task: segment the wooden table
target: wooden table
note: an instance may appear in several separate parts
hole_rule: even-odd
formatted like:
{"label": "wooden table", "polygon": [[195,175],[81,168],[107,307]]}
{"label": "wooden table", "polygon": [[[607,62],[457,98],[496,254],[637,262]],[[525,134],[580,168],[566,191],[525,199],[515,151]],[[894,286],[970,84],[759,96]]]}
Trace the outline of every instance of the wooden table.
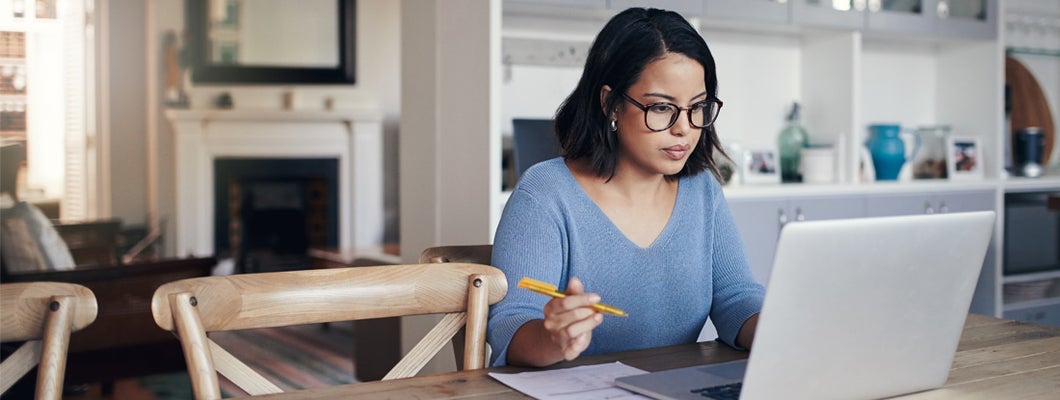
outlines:
{"label": "wooden table", "polygon": [[[949,378],[945,386],[939,389],[903,396],[902,399],[961,399],[972,398],[995,399],[1024,398],[1056,399],[1060,394],[1060,328],[992,318],[972,314],[967,320]],[[393,398],[465,399],[470,398],[523,398],[527,397],[486,376],[487,372],[517,372],[530,370],[526,368],[505,367],[468,371],[463,371],[395,380],[360,383],[272,395],[264,399]],[[746,358],[748,353],[735,350],[717,341],[706,342],[587,357],[551,367],[557,368],[617,361],[645,370],[652,371]],[[901,346],[901,336],[889,345]]]}
{"label": "wooden table", "polygon": [[[366,320],[354,321],[353,326],[354,338],[353,361],[357,379],[361,381],[381,380],[401,358],[401,318],[381,318]],[[314,268],[321,269],[400,264],[399,249],[396,245],[388,245],[378,248],[348,249],[326,248],[310,248],[308,252]]]}

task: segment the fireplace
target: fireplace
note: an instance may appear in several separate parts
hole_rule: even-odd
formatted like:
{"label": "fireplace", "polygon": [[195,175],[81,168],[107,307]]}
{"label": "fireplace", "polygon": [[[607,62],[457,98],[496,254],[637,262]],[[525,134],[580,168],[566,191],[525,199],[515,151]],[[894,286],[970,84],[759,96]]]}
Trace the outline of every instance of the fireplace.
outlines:
{"label": "fireplace", "polygon": [[214,244],[218,256],[233,258],[238,272],[263,272],[303,268],[311,263],[306,253],[309,247],[338,247],[338,160],[333,158],[315,159],[220,158],[214,161]]}
{"label": "fireplace", "polygon": [[[166,115],[172,122],[175,133],[177,182],[176,247],[179,256],[222,255],[222,251],[231,253],[231,240],[226,229],[219,231],[215,224],[218,214],[226,213],[217,203],[217,192],[232,189],[217,182],[215,167],[230,160],[270,160],[265,164],[283,166],[285,162],[321,161],[330,164],[334,180],[326,191],[336,197],[327,217],[336,224],[332,227],[337,234],[326,239],[327,245],[335,244],[341,248],[367,248],[381,246],[384,232],[382,167],[383,163],[382,115],[375,107],[327,111],[305,110],[167,110]],[[239,187],[260,185],[255,191],[268,190],[270,178],[273,190],[304,191],[312,181],[321,179],[321,174],[311,171],[301,176],[287,176],[277,172],[272,178],[249,175]],[[303,189],[292,189],[292,184]]]}

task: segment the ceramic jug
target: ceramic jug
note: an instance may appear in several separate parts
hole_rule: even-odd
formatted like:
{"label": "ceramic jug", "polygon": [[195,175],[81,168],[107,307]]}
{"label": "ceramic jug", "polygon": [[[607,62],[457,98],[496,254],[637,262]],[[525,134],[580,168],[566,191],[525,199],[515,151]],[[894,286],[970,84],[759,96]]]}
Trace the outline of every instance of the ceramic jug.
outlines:
{"label": "ceramic jug", "polygon": [[[876,180],[897,180],[903,165],[913,158],[920,149],[920,135],[914,130],[909,129],[903,130],[899,124],[874,124],[869,126],[869,137],[866,143],[872,158],[872,162],[876,175]],[[904,132],[911,134],[915,142],[912,151],[906,154],[905,143],[900,136]]]}

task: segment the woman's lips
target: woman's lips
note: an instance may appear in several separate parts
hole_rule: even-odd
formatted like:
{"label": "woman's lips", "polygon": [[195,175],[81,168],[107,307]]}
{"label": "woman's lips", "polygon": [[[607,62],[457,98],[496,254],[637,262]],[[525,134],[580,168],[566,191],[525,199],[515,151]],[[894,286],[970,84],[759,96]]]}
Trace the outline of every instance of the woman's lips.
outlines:
{"label": "woman's lips", "polygon": [[689,146],[685,145],[677,145],[661,149],[673,160],[680,160],[684,158],[687,154],[689,150]]}

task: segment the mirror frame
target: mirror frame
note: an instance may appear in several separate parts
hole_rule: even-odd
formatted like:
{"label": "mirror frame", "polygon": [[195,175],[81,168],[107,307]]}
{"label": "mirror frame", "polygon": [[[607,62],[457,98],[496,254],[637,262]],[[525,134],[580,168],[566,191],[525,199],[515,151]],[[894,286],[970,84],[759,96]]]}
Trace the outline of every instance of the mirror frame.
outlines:
{"label": "mirror frame", "polygon": [[339,21],[339,65],[333,68],[249,66],[214,64],[208,63],[208,27],[207,0],[185,0],[185,27],[188,40],[186,55],[191,74],[191,81],[197,84],[355,84],[355,0],[337,0]]}

